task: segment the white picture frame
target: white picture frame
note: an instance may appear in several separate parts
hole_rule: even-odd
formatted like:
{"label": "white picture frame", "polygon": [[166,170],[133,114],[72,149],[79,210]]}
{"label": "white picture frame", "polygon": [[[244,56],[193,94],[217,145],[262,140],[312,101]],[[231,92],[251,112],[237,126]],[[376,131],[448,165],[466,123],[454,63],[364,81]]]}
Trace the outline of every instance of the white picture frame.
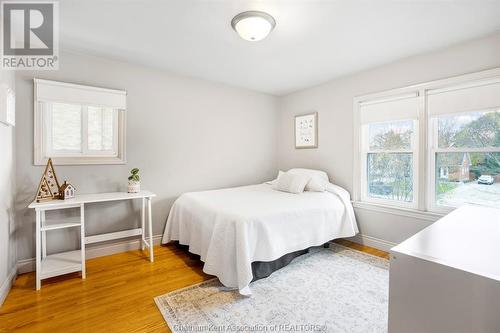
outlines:
{"label": "white picture frame", "polygon": [[295,148],[297,149],[318,148],[318,115],[317,111],[312,113],[304,114],[295,116]]}
{"label": "white picture frame", "polygon": [[0,122],[11,126],[15,126],[15,93],[11,88],[4,84],[0,85]]}

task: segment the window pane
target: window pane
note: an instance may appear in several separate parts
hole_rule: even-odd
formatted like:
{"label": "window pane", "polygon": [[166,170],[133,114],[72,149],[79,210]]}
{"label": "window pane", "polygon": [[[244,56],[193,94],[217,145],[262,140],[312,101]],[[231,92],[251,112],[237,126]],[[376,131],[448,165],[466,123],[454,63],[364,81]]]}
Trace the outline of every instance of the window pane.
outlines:
{"label": "window pane", "polygon": [[376,123],[369,124],[369,150],[395,150],[406,149],[410,150],[412,145],[411,145],[413,129],[413,120],[407,120],[403,121]]}
{"label": "window pane", "polygon": [[413,202],[413,157],[411,153],[369,153],[367,162],[368,184],[368,195],[374,198],[378,198],[409,202]]}
{"label": "window pane", "polygon": [[88,107],[88,150],[99,150],[103,151],[108,150],[112,150],[113,146],[113,126],[114,110],[110,108],[92,107]]}
{"label": "window pane", "polygon": [[472,153],[436,153],[436,199],[438,205],[456,207],[464,203],[470,203],[495,206],[500,207],[500,152],[484,153],[470,152]]}
{"label": "window pane", "polygon": [[460,148],[465,148],[500,147],[500,110],[488,112],[475,112],[464,114],[439,117],[438,124],[438,144],[439,148],[449,148],[453,147]]}
{"label": "window pane", "polygon": [[81,108],[79,105],[75,105],[58,103],[52,103],[52,150],[62,150],[81,151]]}

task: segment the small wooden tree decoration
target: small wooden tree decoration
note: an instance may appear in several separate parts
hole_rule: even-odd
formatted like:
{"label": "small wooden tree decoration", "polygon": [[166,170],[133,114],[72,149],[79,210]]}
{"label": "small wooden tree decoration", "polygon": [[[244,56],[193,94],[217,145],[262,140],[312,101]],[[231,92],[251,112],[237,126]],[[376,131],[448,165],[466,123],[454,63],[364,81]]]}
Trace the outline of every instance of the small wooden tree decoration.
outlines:
{"label": "small wooden tree decoration", "polygon": [[52,200],[60,198],[59,188],[60,188],[55,172],[52,162],[51,158],[49,158],[47,165],[40,181],[35,200],[38,202]]}

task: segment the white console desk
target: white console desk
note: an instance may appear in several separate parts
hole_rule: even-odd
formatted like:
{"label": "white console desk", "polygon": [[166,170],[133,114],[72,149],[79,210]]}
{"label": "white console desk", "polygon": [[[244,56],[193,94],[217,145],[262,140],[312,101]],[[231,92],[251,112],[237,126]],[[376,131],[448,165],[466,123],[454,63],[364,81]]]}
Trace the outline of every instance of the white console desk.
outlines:
{"label": "white console desk", "polygon": [[[34,201],[27,207],[35,209],[36,215],[36,289],[39,290],[41,286],[41,280],[51,277],[79,271],[82,271],[82,279],[86,279],[85,260],[85,245],[94,243],[123,238],[137,236],[141,235],[141,249],[144,250],[145,246],[149,249],[149,258],[152,263],[154,259],[153,249],[152,226],[151,199],[157,195],[148,191],[142,191],[138,193],[115,192],[111,193],[87,194],[78,195],[73,198],[65,200],[56,200],[38,203]],[[134,229],[90,236],[86,236],[84,212],[85,205],[89,204],[134,199],[142,199],[141,216],[141,227]],[[46,232],[63,228],[80,228],[81,236],[81,243],[80,250],[59,253],[47,255]],[[46,211],[65,209],[69,208],[80,208],[80,216],[76,219],[54,220],[46,219]],[[146,240],[146,214],[148,223],[148,240]]]}
{"label": "white console desk", "polygon": [[500,209],[467,205],[459,208],[395,247],[391,249],[389,301],[389,333],[479,333],[500,332]]}

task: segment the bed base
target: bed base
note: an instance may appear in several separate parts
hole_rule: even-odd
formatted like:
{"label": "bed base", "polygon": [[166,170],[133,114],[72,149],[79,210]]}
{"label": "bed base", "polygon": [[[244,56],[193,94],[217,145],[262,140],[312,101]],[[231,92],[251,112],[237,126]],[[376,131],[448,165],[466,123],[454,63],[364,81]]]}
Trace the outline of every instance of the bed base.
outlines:
{"label": "bed base", "polygon": [[[253,277],[252,282],[270,276],[274,272],[286,266],[293,260],[298,257],[310,252],[310,248],[311,249],[315,247],[311,247],[309,248],[289,253],[273,261],[266,262],[260,261],[252,262],[252,269]],[[196,260],[202,261],[199,255],[194,254],[189,251],[189,246],[180,244],[177,240],[174,243],[176,247],[189,254],[191,259]],[[329,241],[328,243],[323,244],[323,248],[329,248]]]}

